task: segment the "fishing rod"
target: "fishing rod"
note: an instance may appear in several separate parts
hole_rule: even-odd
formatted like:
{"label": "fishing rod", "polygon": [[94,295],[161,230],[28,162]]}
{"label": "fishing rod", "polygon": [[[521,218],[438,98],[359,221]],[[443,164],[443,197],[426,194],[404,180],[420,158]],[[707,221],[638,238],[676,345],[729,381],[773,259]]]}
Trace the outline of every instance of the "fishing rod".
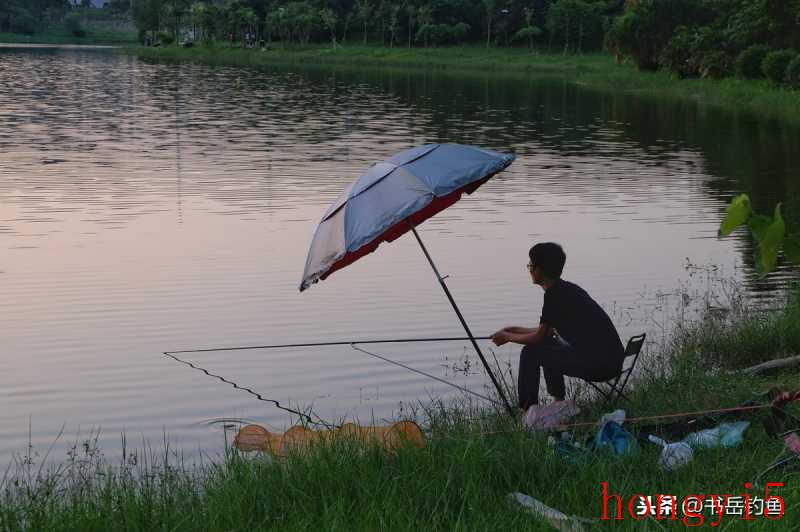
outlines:
{"label": "fishing rod", "polygon": [[[270,345],[244,346],[205,348],[201,349],[183,350],[165,352],[165,354],[178,354],[229,351],[265,349],[334,346],[349,346],[355,344],[407,343],[422,342],[465,341],[471,340],[471,337],[444,337],[442,338],[421,338],[366,340],[357,340],[313,343]],[[491,335],[482,337],[475,337],[474,340],[486,340],[491,339]]]}
{"label": "fishing rod", "polygon": [[[489,397],[436,376],[411,367],[378,354],[359,348],[357,344],[413,343],[418,342],[466,341],[472,339],[468,337],[441,337],[439,338],[415,338],[325,342],[294,344],[282,344],[251,346],[222,347],[173,351],[165,351],[163,354],[179,362],[201,371],[224,382],[249,393],[264,402],[271,402],[277,407],[308,418],[308,416],[280,405],[277,401],[263,398],[257,393],[248,388],[244,388],[218,375],[212,374],[206,370],[176,356],[176,354],[229,351],[263,349],[335,346],[347,345],[360,352],[432,379],[495,404],[500,404],[496,400]],[[492,337],[475,337],[475,340],[486,340]]]}

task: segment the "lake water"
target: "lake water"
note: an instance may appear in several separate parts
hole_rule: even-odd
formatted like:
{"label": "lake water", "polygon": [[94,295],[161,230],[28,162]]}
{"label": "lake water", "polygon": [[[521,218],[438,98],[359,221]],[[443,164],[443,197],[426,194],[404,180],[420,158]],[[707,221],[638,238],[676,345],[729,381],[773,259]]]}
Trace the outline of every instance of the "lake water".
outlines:
{"label": "lake water", "polygon": [[[753,295],[770,293],[793,274],[784,267],[764,282],[752,274],[752,244],[743,232],[721,241],[715,235],[727,201],[738,191],[749,191],[762,213],[782,199],[788,212],[800,211],[800,130],[738,113],[591,90],[558,80],[358,69],[243,70],[192,65],[156,65],[104,50],[5,48],[0,49],[0,363],[0,465],[26,450],[29,441],[41,455],[64,429],[49,460],[63,459],[63,447],[99,432],[99,446],[113,455],[124,432],[130,445],[161,445],[165,433],[173,449],[220,453],[225,443],[220,419],[245,419],[282,431],[293,419],[288,413],[162,355],[167,350],[379,338],[461,336],[463,332],[415,241],[408,234],[301,294],[297,290],[312,233],[329,203],[370,164],[411,146],[432,142],[462,142],[517,153],[516,163],[473,194],[420,227],[420,232],[475,333],[484,336],[505,325],[536,325],[544,293],[530,283],[526,268],[528,247],[541,239],[561,242],[569,255],[564,277],[583,285],[611,314],[624,337],[646,330],[657,344],[669,322],[662,293],[702,294],[711,275],[739,279]],[[196,353],[186,360],[271,398],[329,420],[393,418],[431,399],[458,396],[452,388],[344,347]],[[375,346],[373,351],[482,392],[487,383],[466,343]],[[494,349],[499,359],[516,364],[516,348]]]}

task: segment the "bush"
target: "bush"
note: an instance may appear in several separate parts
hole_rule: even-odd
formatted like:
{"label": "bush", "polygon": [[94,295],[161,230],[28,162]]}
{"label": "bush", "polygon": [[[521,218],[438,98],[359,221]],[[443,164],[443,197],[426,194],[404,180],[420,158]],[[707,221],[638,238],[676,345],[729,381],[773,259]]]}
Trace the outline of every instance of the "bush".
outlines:
{"label": "bush", "polygon": [[546,24],[550,34],[556,37],[563,43],[565,52],[572,51],[580,53],[586,50],[592,50],[599,49],[603,43],[604,21],[603,13],[604,5],[594,2],[589,2],[582,0],[560,0],[551,6],[547,13]]}
{"label": "bush", "polygon": [[81,18],[79,14],[73,12],[67,15],[64,20],[64,24],[66,28],[70,33],[76,37],[86,37],[86,32],[83,27]]}
{"label": "bush", "polygon": [[797,55],[789,64],[786,71],[786,78],[785,80],[788,85],[794,88],[800,88],[800,55]]}
{"label": "bush", "polygon": [[737,58],[735,64],[735,69],[737,76],[747,79],[756,79],[764,77],[761,66],[764,59],[769,52],[769,47],[765,45],[753,45],[744,50]]}
{"label": "bush", "polygon": [[446,24],[425,24],[417,31],[415,39],[424,42],[427,47],[428,42],[434,45],[434,46],[453,42],[461,42],[468,32],[470,28],[468,24],[463,23],[459,23],[451,26]]}
{"label": "bush", "polygon": [[693,55],[695,52],[695,41],[693,31],[685,26],[678,28],[673,36],[664,48],[660,56],[659,61],[660,66],[669,70],[682,78],[698,76],[698,71],[693,61]]}
{"label": "bush", "polygon": [[165,32],[159,32],[156,37],[157,41],[164,45],[171,45],[174,41],[174,37],[171,33]]}
{"label": "bush", "polygon": [[659,60],[665,48],[673,37],[677,29],[682,25],[704,23],[708,17],[702,3],[696,0],[640,0],[635,3],[631,3],[623,15],[617,18],[610,30],[607,40],[608,46],[617,52],[628,54],[633,58],[640,70],[656,70],[659,66]]}
{"label": "bush", "polygon": [[777,84],[781,84],[785,81],[788,67],[795,57],[795,52],[788,50],[778,50],[767,54],[762,63],[762,70],[764,74],[768,79]]}
{"label": "bush", "polygon": [[16,33],[27,34],[29,35],[35,33],[37,26],[37,22],[35,18],[26,12],[23,12],[12,19],[10,26],[10,30]]}
{"label": "bush", "polygon": [[711,51],[703,54],[700,59],[698,64],[700,76],[704,78],[713,78],[718,79],[726,77],[730,75],[732,70],[731,58],[723,52],[719,51]]}

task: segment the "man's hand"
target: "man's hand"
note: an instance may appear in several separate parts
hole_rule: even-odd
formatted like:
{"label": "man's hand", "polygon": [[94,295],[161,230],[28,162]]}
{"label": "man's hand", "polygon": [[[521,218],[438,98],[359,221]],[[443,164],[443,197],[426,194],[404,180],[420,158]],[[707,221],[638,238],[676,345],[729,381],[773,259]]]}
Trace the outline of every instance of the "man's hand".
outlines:
{"label": "man's hand", "polygon": [[504,328],[494,333],[491,338],[494,344],[498,346],[502,346],[510,341],[508,336],[509,332],[506,330],[509,328]]}

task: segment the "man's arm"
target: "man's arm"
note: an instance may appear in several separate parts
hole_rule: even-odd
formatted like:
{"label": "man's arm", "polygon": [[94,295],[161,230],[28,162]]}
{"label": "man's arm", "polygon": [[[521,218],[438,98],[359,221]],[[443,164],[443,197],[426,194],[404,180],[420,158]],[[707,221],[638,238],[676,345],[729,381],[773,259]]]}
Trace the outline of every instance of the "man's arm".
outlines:
{"label": "man's arm", "polygon": [[516,326],[506,327],[501,330],[508,333],[519,334],[524,334],[534,332],[536,331],[536,328],[530,328]]}
{"label": "man's arm", "polygon": [[495,333],[492,337],[493,342],[499,346],[509,342],[525,345],[533,345],[542,341],[546,338],[552,335],[552,328],[543,322],[538,328],[509,327]]}

